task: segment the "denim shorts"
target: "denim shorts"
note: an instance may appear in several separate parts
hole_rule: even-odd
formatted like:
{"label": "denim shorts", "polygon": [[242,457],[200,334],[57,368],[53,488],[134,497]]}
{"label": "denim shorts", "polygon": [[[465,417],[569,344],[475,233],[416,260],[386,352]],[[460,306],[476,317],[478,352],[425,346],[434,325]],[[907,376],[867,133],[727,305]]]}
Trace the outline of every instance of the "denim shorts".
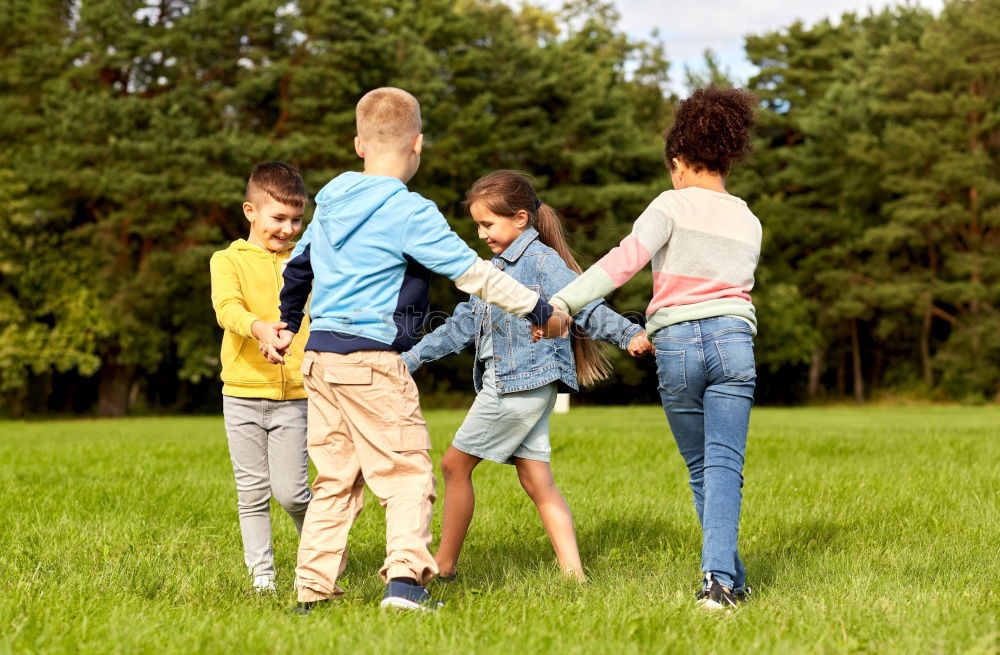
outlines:
{"label": "denim shorts", "polygon": [[486,367],[483,378],[483,385],[451,445],[464,453],[499,463],[514,464],[513,457],[546,462],[550,461],[549,418],[555,403],[557,392],[556,383],[551,383],[536,389],[498,395],[495,384],[495,371],[491,360],[486,360]]}

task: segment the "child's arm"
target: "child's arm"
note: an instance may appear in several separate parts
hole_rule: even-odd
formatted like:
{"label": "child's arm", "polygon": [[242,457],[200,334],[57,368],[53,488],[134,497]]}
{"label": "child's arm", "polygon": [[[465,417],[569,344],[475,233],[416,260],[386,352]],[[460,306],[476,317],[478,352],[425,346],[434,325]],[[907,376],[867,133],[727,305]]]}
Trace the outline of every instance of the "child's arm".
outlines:
{"label": "child's arm", "polygon": [[310,230],[308,226],[302,237],[297,244],[283,271],[283,284],[279,297],[279,309],[281,320],[273,329],[260,339],[262,343],[261,350],[267,360],[275,364],[284,364],[284,356],[290,347],[295,335],[299,330],[304,317],[305,307],[312,289],[313,273],[310,260]]}
{"label": "child's arm", "polygon": [[473,312],[473,302],[471,299],[458,305],[451,316],[441,325],[425,336],[410,350],[402,354],[403,358],[411,373],[415,371],[425,363],[439,359],[450,355],[459,353],[473,343],[478,333],[479,325]]}
{"label": "child's arm", "polygon": [[283,271],[283,285],[280,295],[280,311],[281,321],[287,325],[287,330],[292,333],[297,333],[303,320],[305,307],[312,289],[313,275],[310,258],[311,243],[310,224],[295,247]]}
{"label": "child's arm", "polygon": [[594,265],[551,298],[552,304],[574,314],[596,299],[602,298],[629,280],[650,261],[652,255],[666,245],[672,233],[673,221],[659,207],[655,200],[635,222],[631,233]]}
{"label": "child's arm", "polygon": [[249,311],[245,303],[239,280],[235,268],[229,258],[221,253],[214,253],[210,260],[211,294],[212,302],[219,326],[226,330],[247,338],[257,338],[252,330],[253,324],[261,319]]}
{"label": "child's arm", "polygon": [[547,325],[552,318],[552,325],[562,331],[569,326],[569,317],[555,312],[550,304],[487,261],[483,260],[453,232],[444,217],[433,203],[428,201],[409,216],[403,231],[403,252],[430,270],[449,277],[459,289],[517,316],[527,318],[535,325]]}
{"label": "child's arm", "polygon": [[[622,349],[627,349],[634,338],[644,332],[643,327],[620,315],[609,307],[601,300],[595,300],[586,305],[573,316],[574,323],[591,337],[613,344]],[[540,282],[544,295],[550,296],[579,278],[578,274],[567,266],[559,255],[550,253],[545,255],[539,266],[541,277]]]}

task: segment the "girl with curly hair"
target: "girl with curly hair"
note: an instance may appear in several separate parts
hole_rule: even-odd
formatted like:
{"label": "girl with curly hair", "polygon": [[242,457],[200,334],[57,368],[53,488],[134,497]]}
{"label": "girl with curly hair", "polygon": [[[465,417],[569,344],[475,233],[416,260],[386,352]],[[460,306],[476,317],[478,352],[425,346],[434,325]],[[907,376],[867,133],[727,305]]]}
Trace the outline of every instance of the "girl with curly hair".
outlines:
{"label": "girl with curly hair", "polygon": [[[761,224],[742,199],[727,193],[725,183],[733,165],[749,151],[756,99],[746,90],[709,87],[696,91],[676,108],[674,125],[665,133],[665,161],[674,187],[655,198],[635,222],[631,234],[582,275],[553,296],[550,302],[573,314],[592,301],[607,295],[652,261],[653,297],[647,309],[647,350],[655,350],[660,394],[671,431],[687,466],[697,514],[703,533],[701,564],[704,577],[696,602],[705,609],[731,608],[750,594],[737,546],[746,441],[756,379],[753,345],[757,322],[750,296],[761,245]],[[535,337],[549,336],[539,328]]]}

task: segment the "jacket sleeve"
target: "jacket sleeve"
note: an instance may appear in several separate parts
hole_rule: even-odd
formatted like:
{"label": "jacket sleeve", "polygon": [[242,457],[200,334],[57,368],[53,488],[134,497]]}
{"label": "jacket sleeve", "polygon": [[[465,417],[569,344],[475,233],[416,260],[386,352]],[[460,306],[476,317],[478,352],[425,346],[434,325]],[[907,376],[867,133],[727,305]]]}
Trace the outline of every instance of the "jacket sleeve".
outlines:
{"label": "jacket sleeve", "polygon": [[211,257],[210,264],[211,286],[211,297],[218,324],[226,330],[247,338],[254,338],[251,329],[253,322],[260,320],[258,316],[249,311],[246,305],[236,269],[231,260],[225,254],[218,252]]}
{"label": "jacket sleeve", "polygon": [[310,259],[311,247],[310,230],[312,223],[295,248],[285,267],[283,274],[283,285],[280,295],[280,313],[281,321],[287,324],[289,330],[298,333],[304,317],[305,307],[312,289],[313,277],[313,272]]}
{"label": "jacket sleeve", "polygon": [[[592,338],[601,340],[615,345],[625,350],[633,337],[642,332],[644,328],[619,314],[606,305],[603,300],[595,300],[586,305],[573,316],[574,324]],[[542,277],[541,281],[543,294],[547,296],[571,283],[580,276],[568,267],[560,256],[553,254],[546,254],[539,266]]]}
{"label": "jacket sleeve", "polygon": [[630,279],[649,262],[653,254],[665,246],[669,240],[673,229],[673,221],[653,202],[635,222],[631,233],[589,269],[551,298],[552,303],[573,314],[594,300],[605,297]]}
{"label": "jacket sleeve", "polygon": [[471,298],[456,307],[452,315],[446,319],[444,323],[425,336],[410,350],[401,355],[412,373],[425,363],[461,352],[473,343],[478,334],[479,325],[473,310],[474,302]]}
{"label": "jacket sleeve", "polygon": [[586,307],[593,307],[585,319],[581,319],[578,324],[590,337],[616,345],[622,349],[627,349],[630,341],[637,335],[644,331],[644,327],[630,320],[613,310],[603,301],[596,301]]}
{"label": "jacket sleeve", "polygon": [[444,217],[433,203],[426,201],[408,217],[403,230],[403,253],[430,270],[453,280],[459,289],[518,316],[527,318],[537,325],[544,324],[552,314],[552,307],[540,297],[477,255],[450,227]]}

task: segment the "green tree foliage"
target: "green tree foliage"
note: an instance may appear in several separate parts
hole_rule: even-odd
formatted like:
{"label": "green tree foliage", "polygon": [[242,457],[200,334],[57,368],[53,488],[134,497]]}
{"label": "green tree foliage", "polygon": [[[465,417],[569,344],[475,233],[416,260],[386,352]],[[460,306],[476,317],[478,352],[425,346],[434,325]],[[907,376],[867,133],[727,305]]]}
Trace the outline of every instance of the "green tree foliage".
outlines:
{"label": "green tree foliage", "polygon": [[[502,166],[533,173],[545,201],[563,211],[580,263],[586,267],[627,233],[632,219],[668,185],[659,139],[671,113],[664,46],[657,39],[635,42],[620,32],[612,5],[593,0],[575,0],[557,12],[487,0],[216,0],[9,0],[0,16],[0,226],[12,247],[0,254],[0,387],[14,411],[88,409],[115,416],[137,406],[192,408],[217,403],[219,334],[209,304],[207,262],[211,252],[246,233],[239,207],[245,176],[255,161],[280,158],[299,166],[312,192],[336,174],[359,166],[352,147],[354,103],[369,88],[393,84],[412,90],[422,101],[427,151],[412,187],[440,204],[461,235],[476,241],[460,200],[475,177]],[[953,0],[938,17],[911,5],[748,37],[745,51],[760,72],[748,84],[761,97],[761,128],[754,155],[730,179],[730,189],[747,199],[765,226],[765,245],[754,298],[760,316],[758,397],[769,402],[852,395],[859,401],[884,388],[961,399],[995,398],[1000,390],[998,199],[1000,4],[993,0]],[[651,361],[637,364],[617,353],[617,384],[604,385],[590,398],[617,401],[655,398]],[[439,363],[420,383],[434,392],[468,391],[468,357],[459,357]],[[618,310],[640,313],[648,301],[651,276],[643,272],[611,298]],[[710,52],[702,70],[686,72],[687,85],[734,83]],[[431,298],[436,309],[448,312],[460,298],[446,281],[437,281]]]}
{"label": "green tree foliage", "polygon": [[[281,158],[300,166],[312,191],[343,170],[359,167],[352,148],[354,104],[365,90],[388,84],[406,87],[422,100],[428,145],[424,166],[413,185],[455,216],[455,227],[471,239],[475,234],[460,205],[464,190],[481,174],[498,167],[521,168],[536,175],[549,203],[565,209],[585,266],[620,232],[621,216],[634,216],[664,182],[656,137],[669,111],[662,91],[667,65],[657,44],[631,42],[614,28],[616,17],[608,6],[593,2],[570,3],[562,14],[490,2],[386,0],[362,3],[342,1],[197,1],[93,0],[42,3],[16,0],[2,36],[2,175],[11,181],[1,198],[4,227],[26,245],[31,258],[4,256],[4,304],[18,307],[4,314],[3,331],[31,337],[31,356],[24,356],[24,339],[11,339],[2,354],[4,391],[41,398],[66,389],[54,408],[77,406],[90,395],[100,414],[119,415],[140,398],[155,404],[188,404],[216,385],[219,337],[208,302],[207,260],[212,251],[245,234],[239,206],[246,173],[255,161]],[[436,306],[449,311],[459,298],[443,283],[435,294]],[[441,368],[463,387],[467,376],[454,364]],[[641,309],[637,287],[624,297],[625,308]],[[624,370],[637,382],[638,370],[629,362]]]}
{"label": "green tree foliage", "polygon": [[996,189],[1000,52],[995,25],[1000,4],[990,1],[951,2],[939,18],[914,7],[900,7],[862,17],[846,14],[838,23],[796,24],[779,32],[747,39],[747,53],[762,71],[750,83],[764,102],[761,139],[754,159],[734,182],[765,222],[766,242],[757,301],[762,308],[761,358],[778,374],[804,386],[809,396],[852,393],[860,403],[870,387],[935,389],[952,397],[992,397],[998,393],[996,341],[985,325],[996,322],[997,286]]}
{"label": "green tree foliage", "polygon": [[894,294],[906,291],[905,316],[897,320],[911,324],[908,329],[894,325],[884,333],[899,338],[919,331],[922,379],[929,388],[939,381],[943,389],[954,396],[990,397],[1000,390],[1000,258],[1000,65],[1000,2],[963,0],[947,5],[939,20],[930,24],[917,40],[896,40],[882,51],[871,75],[874,87],[873,112],[884,122],[881,134],[883,186],[892,196],[882,207],[885,225],[866,234],[869,258],[879,262],[878,271],[891,272],[905,289],[889,289]]}

